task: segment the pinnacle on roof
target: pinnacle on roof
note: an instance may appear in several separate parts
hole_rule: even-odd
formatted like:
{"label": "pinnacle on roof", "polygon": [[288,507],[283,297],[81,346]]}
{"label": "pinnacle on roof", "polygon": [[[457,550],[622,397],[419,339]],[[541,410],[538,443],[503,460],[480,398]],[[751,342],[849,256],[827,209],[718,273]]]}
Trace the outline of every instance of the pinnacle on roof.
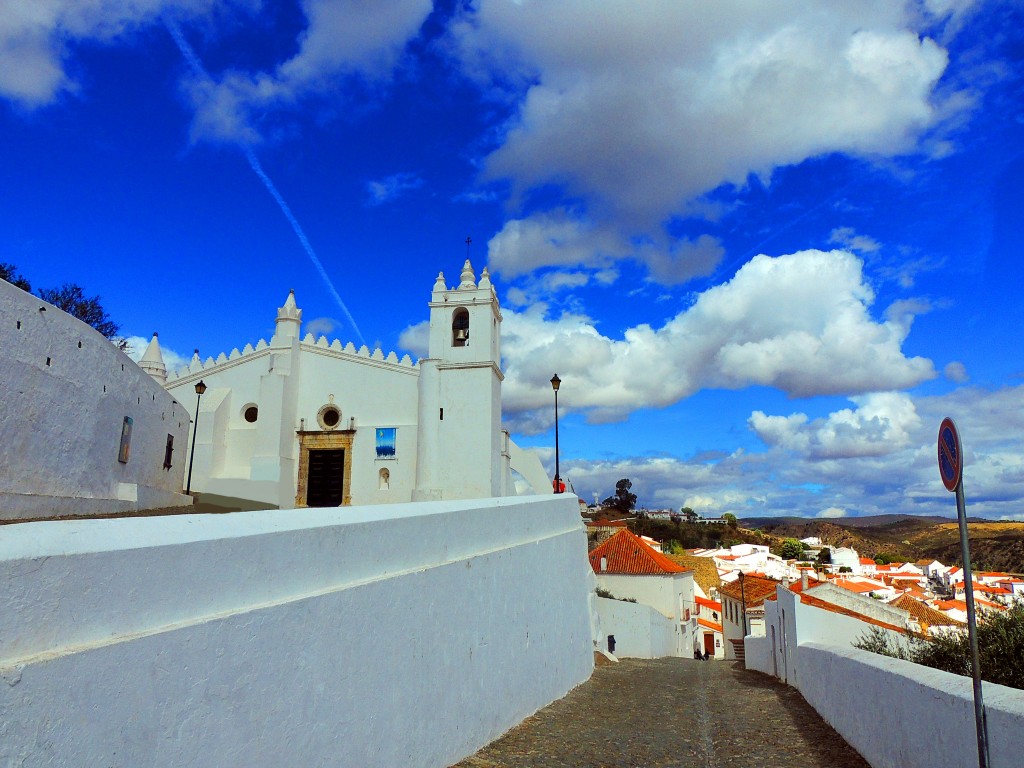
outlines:
{"label": "pinnacle on roof", "polygon": [[457,289],[476,289],[475,275],[470,261],[468,258],[465,262],[461,275],[461,281]]}
{"label": "pinnacle on roof", "polygon": [[447,290],[444,277],[443,272],[439,272],[437,277],[433,288],[433,292],[443,292]]}
{"label": "pinnacle on roof", "polygon": [[480,289],[484,289],[491,288],[492,286],[489,274],[488,268],[485,266],[482,270],[478,286]]}
{"label": "pinnacle on roof", "polygon": [[277,314],[277,321],[279,322],[284,320],[301,321],[302,310],[298,308],[295,300],[294,289],[291,289],[283,306],[278,309]]}
{"label": "pinnacle on roof", "polygon": [[157,334],[154,332],[153,336],[144,354],[138,364],[141,369],[159,382],[165,383],[167,379],[167,370],[163,360]]}
{"label": "pinnacle on roof", "polygon": [[160,365],[164,365],[160,346],[158,340],[158,334],[154,332],[151,340],[148,345],[146,350],[139,362],[146,362],[157,363]]}

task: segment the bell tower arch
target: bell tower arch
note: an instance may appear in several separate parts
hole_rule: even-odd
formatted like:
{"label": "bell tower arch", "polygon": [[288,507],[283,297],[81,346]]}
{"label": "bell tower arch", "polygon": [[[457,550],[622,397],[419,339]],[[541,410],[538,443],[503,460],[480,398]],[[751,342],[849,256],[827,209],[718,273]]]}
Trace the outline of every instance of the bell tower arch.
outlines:
{"label": "bell tower arch", "polygon": [[420,362],[418,438],[415,499],[480,498],[501,495],[504,466],[501,425],[500,327],[502,320],[499,303],[485,267],[477,283],[471,263],[466,259],[457,288],[448,289],[442,272],[438,276],[431,292],[428,357]]}

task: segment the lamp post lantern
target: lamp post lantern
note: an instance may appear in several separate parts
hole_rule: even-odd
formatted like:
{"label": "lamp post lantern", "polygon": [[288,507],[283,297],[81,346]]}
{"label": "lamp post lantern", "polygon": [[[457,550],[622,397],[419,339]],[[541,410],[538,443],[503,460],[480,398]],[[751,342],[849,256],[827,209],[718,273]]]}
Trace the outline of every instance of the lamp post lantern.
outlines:
{"label": "lamp post lantern", "polygon": [[556,373],[550,381],[554,393],[555,403],[555,473],[554,490],[556,494],[562,493],[562,486],[560,478],[559,451],[558,405],[558,392],[561,381]]}
{"label": "lamp post lantern", "polygon": [[205,393],[207,387],[201,379],[195,386],[195,391],[197,395],[197,403],[196,416],[193,425],[192,446],[191,444],[188,476],[186,486],[186,495],[190,494],[190,490],[193,465],[199,413],[201,396]]}

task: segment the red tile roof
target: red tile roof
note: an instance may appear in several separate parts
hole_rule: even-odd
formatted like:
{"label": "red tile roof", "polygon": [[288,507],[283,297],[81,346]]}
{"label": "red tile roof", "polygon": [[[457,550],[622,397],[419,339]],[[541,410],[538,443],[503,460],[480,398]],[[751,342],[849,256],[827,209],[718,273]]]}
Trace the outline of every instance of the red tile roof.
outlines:
{"label": "red tile roof", "polygon": [[698,596],[696,596],[695,599],[698,605],[706,607],[716,611],[722,611],[722,604],[718,602]]}
{"label": "red tile roof", "polygon": [[722,625],[702,618],[698,618],[698,624],[704,627],[720,633],[723,632]]}
{"label": "red tile roof", "polygon": [[719,594],[727,596],[737,601],[744,600],[747,608],[760,605],[768,598],[774,598],[778,581],[747,575],[744,579],[742,590],[739,578],[719,588]]}
{"label": "red tile roof", "polygon": [[[617,532],[606,541],[589,553],[589,559],[594,572],[598,574],[633,575],[661,575],[687,572],[689,569],[675,563],[663,554],[654,550],[634,534],[624,529]],[[602,570],[601,566],[602,558],[606,558],[606,567]]]}
{"label": "red tile roof", "polygon": [[[802,583],[802,579],[791,582],[786,588],[790,591],[796,593],[801,593],[803,590]],[[821,584],[826,583],[812,577],[808,577],[808,589],[811,589]]]}
{"label": "red tile roof", "polygon": [[908,595],[902,595],[888,604],[907,611],[923,626],[959,626],[963,623],[948,616],[940,611],[930,607],[921,601]]}
{"label": "red tile roof", "polygon": [[[965,600],[957,600],[936,601],[935,606],[940,610],[959,610],[965,612],[967,611],[967,605]],[[976,607],[981,607],[1001,610],[1005,609],[1005,607],[981,598],[975,598]]]}
{"label": "red tile roof", "polygon": [[873,592],[873,591],[882,589],[885,587],[869,584],[855,580],[837,579],[833,583],[837,586],[850,591],[863,594]]}
{"label": "red tile roof", "polygon": [[826,610],[835,613],[855,618],[861,621],[885,628],[902,632],[906,631],[905,628],[881,621],[857,612],[857,611],[833,604],[809,594],[801,594],[799,597],[801,603]]}
{"label": "red tile roof", "polygon": [[973,582],[973,590],[976,592],[995,594],[1011,594],[1011,591],[1002,587],[994,587],[977,582]]}

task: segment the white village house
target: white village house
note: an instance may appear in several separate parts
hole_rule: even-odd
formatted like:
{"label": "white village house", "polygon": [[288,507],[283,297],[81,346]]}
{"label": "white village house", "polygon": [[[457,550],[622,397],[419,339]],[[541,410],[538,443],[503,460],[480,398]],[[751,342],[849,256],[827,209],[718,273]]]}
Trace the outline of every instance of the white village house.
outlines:
{"label": "white village house", "polygon": [[[519,449],[501,427],[500,306],[485,267],[478,283],[467,259],[458,286],[449,289],[440,273],[431,293],[428,357],[417,363],[375,350],[300,334],[302,313],[292,292],[277,312],[274,336],[201,362],[197,354],[187,369],[168,377],[155,336],[139,365],[163,384],[195,420],[199,400],[191,489],[202,504],[225,509],[355,505],[515,495],[519,492],[550,493],[550,484],[536,454]],[[199,381],[207,387],[200,398],[196,394]]]}

